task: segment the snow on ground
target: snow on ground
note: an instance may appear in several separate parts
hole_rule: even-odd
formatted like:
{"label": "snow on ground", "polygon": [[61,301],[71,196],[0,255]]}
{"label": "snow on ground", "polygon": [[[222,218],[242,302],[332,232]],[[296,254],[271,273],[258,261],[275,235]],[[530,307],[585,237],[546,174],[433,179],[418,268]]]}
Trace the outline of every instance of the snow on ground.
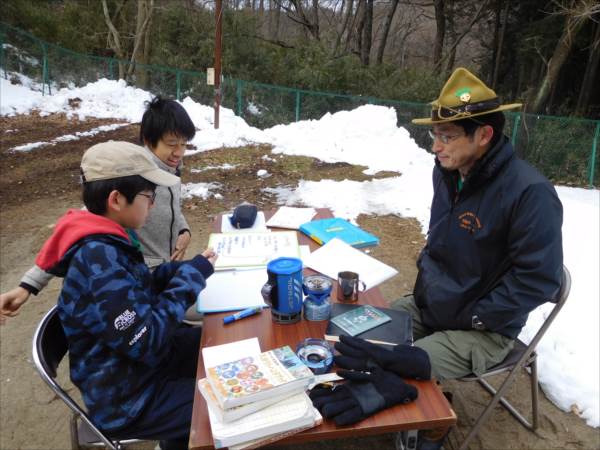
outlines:
{"label": "snow on ground", "polygon": [[[296,186],[282,186],[267,191],[277,196],[281,204],[331,208],[336,215],[353,220],[360,214],[393,214],[417,218],[426,233],[432,190],[431,181],[432,155],[417,146],[405,129],[397,127],[394,109],[369,105],[350,111],[327,114],[321,119],[276,126],[263,131],[250,126],[226,107],[221,109],[219,131],[212,128],[213,109],[187,98],[182,102],[199,131],[192,142],[197,149],[188,153],[255,143],[272,144],[274,154],[311,156],[327,162],[345,162],[366,167],[365,173],[372,174],[382,171],[398,172],[398,176],[362,182],[343,180],[302,181]],[[600,350],[599,346],[600,298],[598,275],[600,271],[600,191],[558,186],[557,190],[564,207],[563,243],[565,264],[570,270],[573,282],[570,296],[564,308],[538,347],[540,382],[548,397],[563,410],[569,411],[573,404],[590,426],[600,427]],[[81,88],[60,90],[51,96],[43,96],[38,92],[2,79],[0,87],[0,114],[5,115],[26,114],[35,109],[44,114],[63,112],[70,116],[124,119],[131,122],[139,122],[144,110],[144,102],[152,98],[150,93],[127,86],[121,81],[100,80]],[[220,197],[218,190],[224,187],[214,183],[189,184],[183,185],[183,196]],[[544,320],[551,305],[547,304],[533,311],[520,337],[528,342]],[[81,98],[79,107],[74,109],[69,106],[68,99]]]}
{"label": "snow on ground", "polygon": [[52,145],[52,146],[59,142],[69,141],[78,139],[81,137],[85,137],[92,136],[99,133],[114,130],[129,125],[129,123],[125,123],[123,124],[119,123],[117,124],[103,125],[86,131],[60,136],[53,140],[26,144],[12,148],[11,151],[29,151],[33,149],[45,146]]}

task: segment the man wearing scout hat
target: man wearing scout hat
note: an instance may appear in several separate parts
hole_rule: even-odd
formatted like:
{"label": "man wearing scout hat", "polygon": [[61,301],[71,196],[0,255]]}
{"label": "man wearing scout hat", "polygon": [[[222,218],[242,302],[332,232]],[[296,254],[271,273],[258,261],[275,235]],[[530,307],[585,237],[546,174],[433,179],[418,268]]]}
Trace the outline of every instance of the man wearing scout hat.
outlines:
{"label": "man wearing scout hat", "polygon": [[432,373],[438,380],[459,378],[471,373],[480,374],[505,358],[526,322],[529,312],[554,297],[560,286],[562,271],[562,206],[552,184],[530,165],[518,158],[503,131],[505,120],[503,111],[520,107],[518,103],[502,104],[494,91],[466,69],[458,67],[445,84],[438,98],[433,101],[430,117],[412,120],[415,124],[429,126],[435,162],[433,173],[433,196],[427,242],[418,259],[418,273],[413,295],[396,301],[393,307],[410,311],[414,320],[414,344],[427,352],[430,357]]}

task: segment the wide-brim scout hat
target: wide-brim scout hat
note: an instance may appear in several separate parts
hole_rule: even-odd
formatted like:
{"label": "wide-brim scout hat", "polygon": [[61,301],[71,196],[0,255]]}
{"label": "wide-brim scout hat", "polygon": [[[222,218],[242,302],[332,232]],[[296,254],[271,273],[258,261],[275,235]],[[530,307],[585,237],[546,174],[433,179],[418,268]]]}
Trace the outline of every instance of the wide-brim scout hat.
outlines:
{"label": "wide-brim scout hat", "polygon": [[487,114],[521,107],[522,103],[515,103],[502,105],[496,93],[485,85],[479,78],[464,68],[457,68],[452,74],[442,89],[438,98],[432,102],[431,118],[412,119],[412,123],[419,125],[431,125],[476,117]]}
{"label": "wide-brim scout hat", "polygon": [[81,170],[83,182],[87,182],[112,179],[135,175],[138,175],[157,185],[166,186],[172,186],[180,182],[178,177],[159,168],[153,160],[150,151],[140,146],[125,141],[109,141],[92,146],[84,153],[81,163]]}

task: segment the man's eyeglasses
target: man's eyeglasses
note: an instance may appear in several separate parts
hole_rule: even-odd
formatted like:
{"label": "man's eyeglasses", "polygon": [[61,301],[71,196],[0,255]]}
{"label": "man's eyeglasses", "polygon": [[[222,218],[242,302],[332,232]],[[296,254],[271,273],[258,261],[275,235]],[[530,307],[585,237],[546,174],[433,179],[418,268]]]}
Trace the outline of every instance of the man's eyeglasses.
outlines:
{"label": "man's eyeglasses", "polygon": [[145,197],[148,198],[151,204],[154,204],[156,197],[156,191],[153,191],[152,194],[139,193],[136,195],[140,195]]}
{"label": "man's eyeglasses", "polygon": [[443,144],[447,144],[453,140],[464,135],[460,134],[454,135],[449,135],[441,134],[433,132],[433,130],[428,130],[428,133],[431,139],[434,141],[437,139],[443,143]]}

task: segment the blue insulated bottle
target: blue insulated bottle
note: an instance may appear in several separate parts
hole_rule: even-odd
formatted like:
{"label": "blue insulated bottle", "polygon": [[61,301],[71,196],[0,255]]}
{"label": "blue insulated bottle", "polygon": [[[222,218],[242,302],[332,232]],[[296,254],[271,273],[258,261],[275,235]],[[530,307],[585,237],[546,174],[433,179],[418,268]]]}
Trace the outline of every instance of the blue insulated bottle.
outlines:
{"label": "blue insulated bottle", "polygon": [[303,301],[302,284],[303,280],[302,271],[302,262],[299,258],[285,257],[280,257],[268,263],[267,268],[268,280],[261,290],[261,293],[266,303],[271,306],[271,312],[273,321],[277,323],[294,323],[300,321]]}

